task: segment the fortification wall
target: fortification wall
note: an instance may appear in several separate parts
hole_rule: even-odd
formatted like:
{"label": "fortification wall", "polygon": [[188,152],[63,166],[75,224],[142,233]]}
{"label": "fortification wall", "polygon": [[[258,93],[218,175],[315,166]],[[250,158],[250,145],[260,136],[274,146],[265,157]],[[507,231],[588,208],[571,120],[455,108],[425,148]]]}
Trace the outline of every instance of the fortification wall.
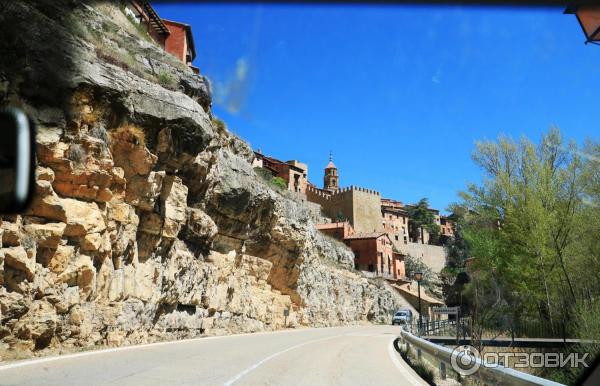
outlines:
{"label": "fortification wall", "polygon": [[383,227],[381,209],[381,197],[379,193],[373,190],[357,187],[352,190],[353,202],[353,226],[357,232],[366,232],[383,231]]}
{"label": "fortification wall", "polygon": [[316,188],[309,184],[306,188],[306,197],[307,201],[318,204],[322,206],[324,210],[328,203],[330,199],[330,194],[322,191],[321,189]]}
{"label": "fortification wall", "polygon": [[425,244],[413,243],[404,244],[402,243],[396,246],[400,246],[400,251],[405,254],[414,257],[421,258],[425,264],[433,270],[433,272],[438,273],[444,268],[446,260],[446,252],[444,248],[445,247]]}
{"label": "fortification wall", "polygon": [[343,188],[332,194],[330,199],[326,207],[324,205],[324,212],[333,219],[338,220],[340,216],[349,221],[353,225],[353,217],[352,196],[350,188]]}
{"label": "fortification wall", "polygon": [[308,201],[321,205],[324,214],[333,219],[337,219],[341,216],[350,221],[357,233],[383,231],[381,211],[381,197],[379,192],[361,187],[352,186],[340,189],[336,192],[330,194],[326,193],[319,189],[309,186],[306,192]]}

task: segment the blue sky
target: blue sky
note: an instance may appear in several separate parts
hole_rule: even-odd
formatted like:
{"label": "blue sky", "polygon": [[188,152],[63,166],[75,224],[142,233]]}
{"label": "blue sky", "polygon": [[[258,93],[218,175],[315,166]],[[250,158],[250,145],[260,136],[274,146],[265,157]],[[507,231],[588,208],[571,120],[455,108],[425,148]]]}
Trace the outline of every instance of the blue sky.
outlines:
{"label": "blue sky", "polygon": [[598,139],[598,104],[600,47],[583,44],[584,37],[574,15],[563,15],[559,8],[494,8],[442,6],[270,5],[247,4],[243,5],[175,4],[155,5],[161,17],[191,23],[197,48],[196,66],[212,80],[214,91],[214,113],[225,121],[229,128],[265,154],[284,160],[297,159],[309,164],[309,179],[320,187],[330,151],[339,170],[341,186],[357,185],[380,191],[383,196],[411,203],[428,196],[432,206],[443,210],[469,182],[481,182],[481,174],[470,158],[476,140],[496,139],[501,133],[517,138],[523,135],[535,140],[552,125],[558,126],[566,137],[581,142],[586,138]]}

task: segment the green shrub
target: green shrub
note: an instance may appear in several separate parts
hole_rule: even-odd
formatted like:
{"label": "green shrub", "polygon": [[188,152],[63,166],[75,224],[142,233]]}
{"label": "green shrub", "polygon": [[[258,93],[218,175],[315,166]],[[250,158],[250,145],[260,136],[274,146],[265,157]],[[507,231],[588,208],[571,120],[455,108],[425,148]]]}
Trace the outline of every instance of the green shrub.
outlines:
{"label": "green shrub", "polygon": [[214,128],[218,131],[220,132],[225,130],[226,129],[226,125],[225,122],[217,117],[213,117],[211,120],[211,122]]}
{"label": "green shrub", "polygon": [[275,188],[280,191],[284,191],[288,189],[288,184],[282,177],[273,176],[272,172],[265,168],[261,167],[255,167],[254,170],[257,175],[264,181],[268,183]]}
{"label": "green shrub", "polygon": [[176,89],[176,81],[174,77],[168,73],[161,70],[157,76],[158,83],[165,88],[173,90]]}
{"label": "green shrub", "polygon": [[422,360],[417,360],[410,365],[416,373],[424,380],[430,384],[434,384],[435,372],[429,365]]}
{"label": "green shrub", "polygon": [[280,177],[273,177],[270,181],[273,186],[280,190],[286,190],[288,186],[287,182],[282,178]]}

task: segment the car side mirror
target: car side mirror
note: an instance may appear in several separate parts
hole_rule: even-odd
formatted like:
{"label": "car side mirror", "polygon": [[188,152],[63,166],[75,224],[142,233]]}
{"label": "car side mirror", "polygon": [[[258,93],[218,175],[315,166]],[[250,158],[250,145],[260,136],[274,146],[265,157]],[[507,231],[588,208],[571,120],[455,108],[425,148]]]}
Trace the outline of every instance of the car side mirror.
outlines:
{"label": "car side mirror", "polygon": [[23,111],[15,108],[0,109],[0,132],[2,137],[0,141],[0,214],[16,213],[24,211],[28,206],[32,198],[34,189],[35,155],[35,130],[33,122]]}

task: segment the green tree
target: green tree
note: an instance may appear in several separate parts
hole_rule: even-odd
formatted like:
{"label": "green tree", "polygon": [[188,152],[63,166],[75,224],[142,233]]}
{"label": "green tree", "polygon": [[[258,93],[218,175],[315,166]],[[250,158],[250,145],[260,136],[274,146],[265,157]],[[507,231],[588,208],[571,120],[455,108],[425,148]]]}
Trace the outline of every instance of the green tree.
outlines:
{"label": "green tree", "polygon": [[405,271],[406,277],[412,280],[416,272],[419,272],[423,274],[421,285],[430,290],[437,284],[436,276],[432,269],[425,264],[422,259],[418,258],[409,255],[405,257]]}
{"label": "green tree", "polygon": [[524,138],[517,142],[502,136],[497,142],[479,142],[472,158],[484,171],[485,179],[481,185],[469,185],[467,192],[461,192],[463,217],[461,233],[468,246],[468,253],[474,257],[472,280],[465,293],[480,311],[494,310],[502,312],[519,309],[518,313],[512,312],[513,317],[522,320],[543,321],[557,330],[563,325],[572,326],[577,322],[582,302],[590,302],[600,294],[600,286],[597,279],[600,269],[600,248],[598,244],[600,191],[599,150],[597,145],[588,143],[583,150],[573,143],[565,143],[557,129],[551,129],[537,145]]}
{"label": "green tree", "polygon": [[430,243],[437,243],[440,232],[440,226],[435,221],[435,215],[429,208],[428,198],[423,198],[417,203],[408,207],[409,223],[409,231],[410,237],[414,240],[418,240],[424,229],[430,234]]}

